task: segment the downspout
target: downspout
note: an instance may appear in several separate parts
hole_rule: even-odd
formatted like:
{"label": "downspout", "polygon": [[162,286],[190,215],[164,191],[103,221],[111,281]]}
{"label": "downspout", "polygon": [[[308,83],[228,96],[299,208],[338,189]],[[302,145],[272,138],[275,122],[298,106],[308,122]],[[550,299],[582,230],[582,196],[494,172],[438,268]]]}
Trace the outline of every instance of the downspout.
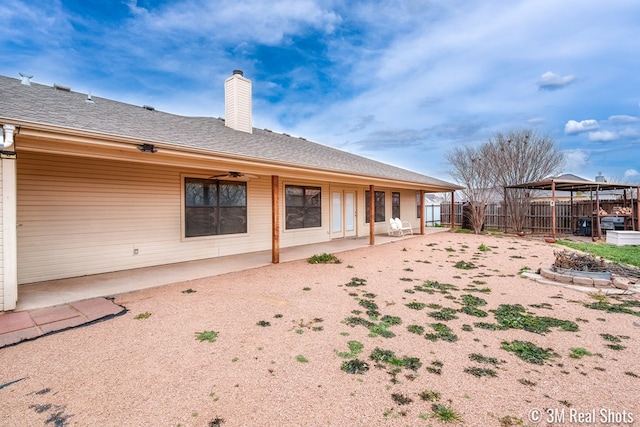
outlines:
{"label": "downspout", "polygon": [[2,150],[7,149],[11,147],[14,143],[14,134],[16,127],[13,125],[4,124],[3,127],[3,131],[0,135],[0,143],[2,146]]}

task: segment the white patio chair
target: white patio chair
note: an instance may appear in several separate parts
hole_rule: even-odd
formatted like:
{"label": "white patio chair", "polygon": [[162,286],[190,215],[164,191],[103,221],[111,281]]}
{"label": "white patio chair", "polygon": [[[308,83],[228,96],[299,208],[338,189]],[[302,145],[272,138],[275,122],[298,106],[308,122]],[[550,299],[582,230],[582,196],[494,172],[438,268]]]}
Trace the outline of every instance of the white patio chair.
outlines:
{"label": "white patio chair", "polygon": [[401,221],[400,218],[395,218],[395,221],[397,225],[400,229],[402,233],[402,235],[406,235],[408,234],[413,235],[413,228],[409,221]]}
{"label": "white patio chair", "polygon": [[388,231],[388,235],[391,236],[397,236],[402,237],[403,233],[401,228],[401,224],[400,222],[400,226],[393,217],[389,219]]}

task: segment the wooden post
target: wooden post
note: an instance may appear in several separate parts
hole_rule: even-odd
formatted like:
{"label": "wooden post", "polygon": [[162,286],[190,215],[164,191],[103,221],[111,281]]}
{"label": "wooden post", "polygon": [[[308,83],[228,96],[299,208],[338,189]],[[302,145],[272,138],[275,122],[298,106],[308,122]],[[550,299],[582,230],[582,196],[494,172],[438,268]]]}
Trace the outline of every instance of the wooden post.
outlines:
{"label": "wooden post", "polygon": [[600,211],[599,190],[599,184],[596,188],[596,220],[597,234],[598,240],[601,240],[602,235],[601,237],[600,216]]}
{"label": "wooden post", "polygon": [[455,228],[455,203],[454,196],[455,192],[453,190],[451,193],[451,216],[451,230],[454,230]]}
{"label": "wooden post", "polygon": [[375,202],[374,189],[374,185],[369,185],[369,204],[370,208],[369,217],[370,231],[369,229],[370,237],[370,245],[375,245]]}
{"label": "wooden post", "polygon": [[279,192],[279,176],[273,175],[272,178],[272,263],[276,264],[279,263],[279,246],[280,224],[280,215]]}
{"label": "wooden post", "polygon": [[[636,190],[636,205],[637,203],[636,210],[636,231],[640,231],[640,185]],[[632,215],[633,217],[633,213],[632,211]]]}
{"label": "wooden post", "polygon": [[555,198],[556,190],[556,185],[555,181],[552,181],[552,200],[551,204],[552,222],[552,236],[555,240],[556,236],[556,202]]}
{"label": "wooden post", "polygon": [[420,234],[423,235],[425,234],[425,227],[426,215],[424,197],[425,193],[424,190],[420,190],[419,195],[420,193],[420,203],[421,219]]}
{"label": "wooden post", "polygon": [[505,185],[503,188],[503,203],[504,201],[503,208],[503,229],[504,233],[506,233],[508,229],[507,224],[507,188]]}

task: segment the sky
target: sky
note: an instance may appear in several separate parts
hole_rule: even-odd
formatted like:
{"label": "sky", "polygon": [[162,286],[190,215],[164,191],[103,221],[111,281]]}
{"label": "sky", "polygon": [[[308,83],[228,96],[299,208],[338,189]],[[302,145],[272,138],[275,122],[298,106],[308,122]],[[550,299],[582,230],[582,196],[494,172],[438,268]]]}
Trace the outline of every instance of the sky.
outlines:
{"label": "sky", "polygon": [[610,182],[640,183],[640,2],[636,0],[323,0],[3,0],[0,6],[0,75],[19,78],[19,73],[34,75],[32,82],[49,85],[60,84],[80,92],[181,115],[224,117],[224,80],[239,68],[253,84],[253,126],[293,135],[451,182],[446,155],[455,147],[480,145],[500,133],[529,129],[539,135],[551,137],[565,156],[564,171],[592,180],[600,173]]}

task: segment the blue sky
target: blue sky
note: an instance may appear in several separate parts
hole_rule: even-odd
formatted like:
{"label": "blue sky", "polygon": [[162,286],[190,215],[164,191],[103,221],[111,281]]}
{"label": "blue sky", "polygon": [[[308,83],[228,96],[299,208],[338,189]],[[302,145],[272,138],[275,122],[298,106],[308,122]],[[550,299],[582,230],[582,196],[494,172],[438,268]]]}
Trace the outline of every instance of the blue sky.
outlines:
{"label": "blue sky", "polygon": [[566,156],[565,172],[593,179],[600,171],[610,181],[640,183],[640,3],[636,0],[396,0],[379,1],[261,0],[241,1],[187,0],[3,0],[0,11],[4,23],[0,27],[0,74],[18,78],[20,72],[34,76],[34,83],[67,85],[76,91],[184,115],[224,117],[223,82],[237,68],[253,82],[254,126],[284,132],[446,180],[451,180],[444,155],[455,146],[481,144],[496,133],[528,128],[553,138]]}

